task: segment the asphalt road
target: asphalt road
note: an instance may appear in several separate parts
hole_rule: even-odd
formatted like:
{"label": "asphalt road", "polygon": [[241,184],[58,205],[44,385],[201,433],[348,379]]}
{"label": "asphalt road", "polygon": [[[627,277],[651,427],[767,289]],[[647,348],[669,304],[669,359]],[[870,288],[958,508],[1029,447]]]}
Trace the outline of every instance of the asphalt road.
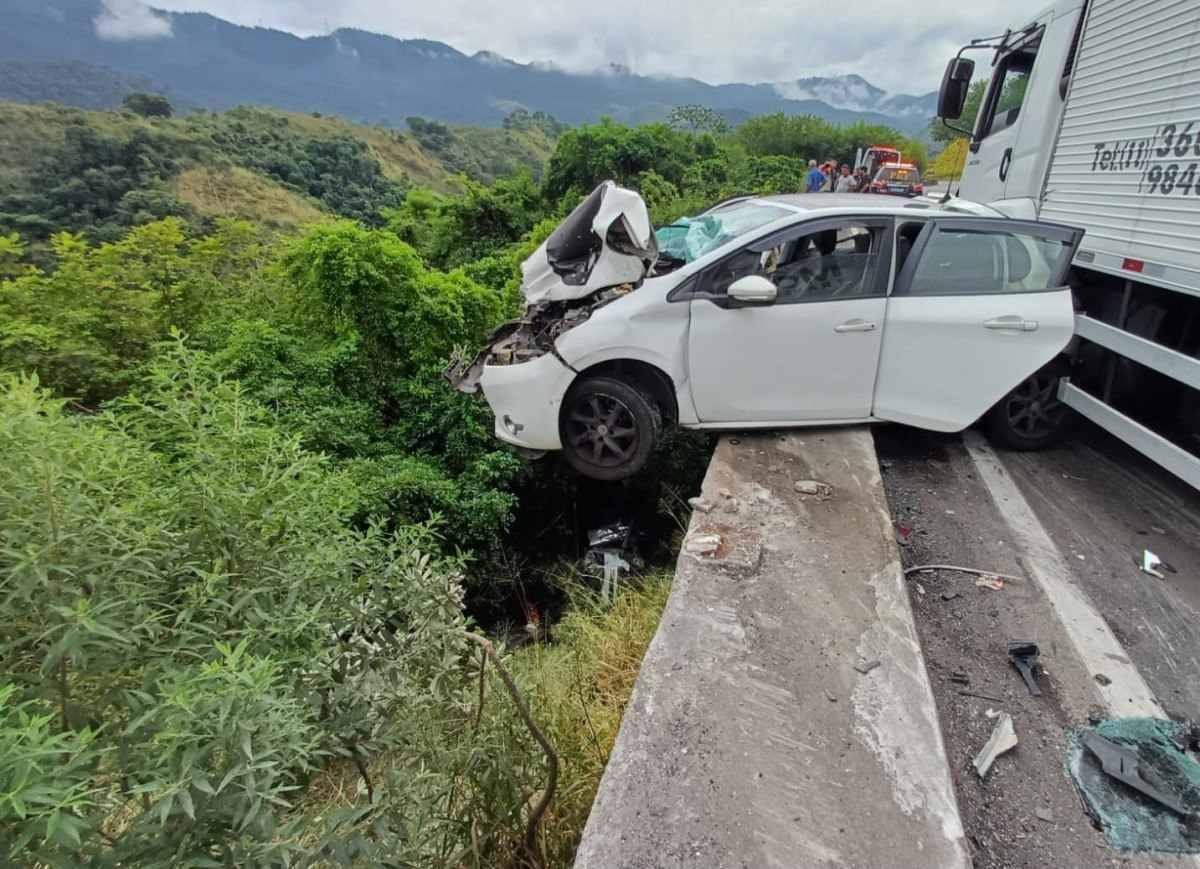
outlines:
{"label": "asphalt road", "polygon": [[[1142,689],[1149,707],[1157,705],[1174,717],[1200,717],[1200,496],[1102,432],[1086,426],[1060,448],[1040,453],[996,452],[991,466],[980,459],[990,449],[966,444],[962,438],[885,426],[874,433],[890,507],[906,565],[949,563],[1024,577],[997,590],[977,586],[973,575],[948,572],[912,574],[908,587],[938,709],[962,817],[976,868],[1181,864],[1177,858],[1133,857],[1111,851],[1086,817],[1062,764],[1070,729],[1115,708],[1112,678]],[[1020,742],[1016,750],[998,760],[986,780],[981,780],[969,763],[995,726],[987,711],[1012,713]],[[1079,599],[1111,646],[1109,654],[1081,654],[1077,635],[1064,628],[1062,588]],[[1042,697],[1031,697],[1005,655],[1008,640],[1025,638],[1040,643],[1044,668]],[[1142,573],[1136,566],[1147,548],[1176,569],[1161,580]],[[1059,592],[1044,580],[1047,573],[1057,574]]]}

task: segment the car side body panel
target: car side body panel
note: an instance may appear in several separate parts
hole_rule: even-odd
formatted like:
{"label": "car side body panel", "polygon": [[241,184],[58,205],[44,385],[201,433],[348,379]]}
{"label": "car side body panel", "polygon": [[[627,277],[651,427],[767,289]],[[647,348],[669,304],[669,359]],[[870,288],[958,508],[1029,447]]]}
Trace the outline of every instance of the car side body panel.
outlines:
{"label": "car side body panel", "polygon": [[[959,431],[973,424],[995,403],[1063,350],[1073,334],[1074,316],[1070,290],[1023,294],[1017,304],[1011,296],[905,297],[889,299],[873,412],[876,418],[943,432]],[[1015,317],[1012,328],[990,328],[984,325],[1008,317]],[[1036,329],[1023,330],[1020,323],[1036,324]]]}
{"label": "car side body panel", "polygon": [[644,362],[660,370],[670,379],[677,398],[680,423],[687,425],[697,421],[688,382],[687,346],[689,326],[688,302],[666,302],[667,295],[678,282],[674,275],[649,279],[636,291],[596,312],[586,324],[561,336],[556,345],[557,352],[574,371],[581,372],[603,363],[624,360]]}

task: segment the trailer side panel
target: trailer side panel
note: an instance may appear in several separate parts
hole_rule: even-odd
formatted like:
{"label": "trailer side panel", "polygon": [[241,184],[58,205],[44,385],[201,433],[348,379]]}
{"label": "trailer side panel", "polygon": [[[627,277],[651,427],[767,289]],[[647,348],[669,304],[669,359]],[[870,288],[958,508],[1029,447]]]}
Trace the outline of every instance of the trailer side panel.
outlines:
{"label": "trailer side panel", "polygon": [[1200,8],[1191,0],[1092,0],[1074,69],[1057,146],[1046,182],[1040,218],[1085,228],[1086,234],[1077,264],[1194,295],[1200,295]]}

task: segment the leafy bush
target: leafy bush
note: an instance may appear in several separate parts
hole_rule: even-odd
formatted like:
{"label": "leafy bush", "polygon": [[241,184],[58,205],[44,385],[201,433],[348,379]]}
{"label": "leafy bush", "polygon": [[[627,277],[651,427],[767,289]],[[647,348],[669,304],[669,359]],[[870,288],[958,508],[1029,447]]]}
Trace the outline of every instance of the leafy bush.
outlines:
{"label": "leafy bush", "polygon": [[174,110],[170,102],[165,96],[140,92],[129,93],[123,100],[122,104],[125,109],[138,115],[149,118],[169,118],[174,114]]}
{"label": "leafy bush", "polygon": [[[222,220],[211,235],[188,239],[183,222],[173,218],[140,225],[118,240],[93,246],[80,236],[60,232],[49,242],[57,266],[48,271],[7,264],[0,248],[0,369],[37,372],[43,384],[90,407],[125,390],[157,341],[165,339],[172,327],[199,332],[237,310],[259,285],[264,246],[263,234],[248,224]],[[22,251],[9,240],[10,264]]]}
{"label": "leafy bush", "polygon": [[[154,364],[145,388],[96,418],[69,418],[35,382],[7,377],[0,388],[0,446],[8,458],[0,473],[0,569],[8,579],[0,599],[4,670],[0,674],[0,771],[8,784],[0,818],[4,842],[24,841],[25,856],[52,864],[91,858],[137,865],[277,865],[302,851],[291,808],[305,779],[329,756],[359,757],[391,747],[432,751],[396,721],[417,713],[427,744],[449,738],[430,723],[458,721],[456,691],[469,690],[458,567],[417,552],[430,538],[419,529],[354,531],[347,522],[353,481],[273,427],[264,411],[214,371],[207,356],[174,347]],[[23,777],[42,769],[35,789]]]}

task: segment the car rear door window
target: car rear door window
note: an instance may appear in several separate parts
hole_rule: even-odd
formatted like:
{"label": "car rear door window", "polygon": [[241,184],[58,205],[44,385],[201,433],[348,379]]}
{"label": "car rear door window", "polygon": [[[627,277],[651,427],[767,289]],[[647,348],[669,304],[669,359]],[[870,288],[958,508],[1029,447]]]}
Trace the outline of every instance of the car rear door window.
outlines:
{"label": "car rear door window", "polygon": [[920,256],[912,258],[897,284],[894,295],[966,295],[1041,291],[1061,287],[1073,248],[1072,240],[1057,233],[1041,233],[999,225],[995,228],[951,222],[928,225],[919,243]]}

